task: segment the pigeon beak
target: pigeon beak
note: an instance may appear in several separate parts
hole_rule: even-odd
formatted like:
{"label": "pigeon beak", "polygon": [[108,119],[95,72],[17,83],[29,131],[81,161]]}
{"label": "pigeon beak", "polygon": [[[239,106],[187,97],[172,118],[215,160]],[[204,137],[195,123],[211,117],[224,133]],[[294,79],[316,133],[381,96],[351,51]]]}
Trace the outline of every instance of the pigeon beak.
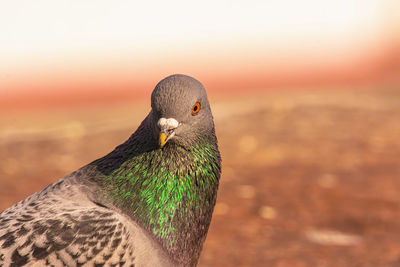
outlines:
{"label": "pigeon beak", "polygon": [[158,120],[157,124],[160,129],[159,140],[159,144],[160,148],[163,148],[168,141],[169,140],[175,135],[175,130],[179,125],[178,121],[173,118],[167,118],[169,119],[163,118],[162,118]]}
{"label": "pigeon beak", "polygon": [[161,132],[159,138],[159,144],[160,148],[163,148],[169,139],[171,139],[175,134],[175,132],[173,131],[169,132],[171,133],[165,132]]}

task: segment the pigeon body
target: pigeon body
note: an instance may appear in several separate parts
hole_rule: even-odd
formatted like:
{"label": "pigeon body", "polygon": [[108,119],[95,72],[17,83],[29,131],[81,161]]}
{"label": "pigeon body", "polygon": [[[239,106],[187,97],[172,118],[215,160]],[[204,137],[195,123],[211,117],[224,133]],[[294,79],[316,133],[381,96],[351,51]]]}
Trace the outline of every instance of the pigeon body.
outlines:
{"label": "pigeon body", "polygon": [[207,233],[216,199],[220,175],[220,159],[211,111],[204,87],[196,80],[186,75],[172,75],[159,82],[153,92],[151,99],[152,109],[136,131],[129,139],[109,154],[85,166],[6,210],[0,214],[0,266],[21,266],[25,264],[39,266],[195,266]]}

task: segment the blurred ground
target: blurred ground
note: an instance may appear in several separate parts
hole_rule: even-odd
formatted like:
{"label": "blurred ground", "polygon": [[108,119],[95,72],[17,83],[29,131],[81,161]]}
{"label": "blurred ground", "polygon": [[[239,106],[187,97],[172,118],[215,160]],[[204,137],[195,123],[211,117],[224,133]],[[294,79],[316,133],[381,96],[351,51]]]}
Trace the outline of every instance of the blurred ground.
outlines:
{"label": "blurred ground", "polygon": [[[212,102],[223,163],[223,172],[217,205],[199,266],[400,266],[400,90],[363,90],[359,91],[333,90],[327,91],[278,93],[273,92],[251,95],[214,97]],[[1,114],[0,121],[0,211],[50,183],[112,150],[132,133],[149,110],[149,104],[133,104],[119,106],[90,108],[86,110]]]}

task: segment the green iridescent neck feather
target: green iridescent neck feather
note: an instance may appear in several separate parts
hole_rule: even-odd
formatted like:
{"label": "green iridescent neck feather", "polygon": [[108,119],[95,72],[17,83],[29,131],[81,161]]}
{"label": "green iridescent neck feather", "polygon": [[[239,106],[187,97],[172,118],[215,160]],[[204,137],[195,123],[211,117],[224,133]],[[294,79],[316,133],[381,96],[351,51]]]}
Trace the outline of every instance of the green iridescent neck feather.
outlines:
{"label": "green iridescent neck feather", "polygon": [[174,223],[178,219],[183,222],[187,221],[191,216],[200,215],[207,206],[214,205],[209,198],[208,192],[218,185],[219,166],[216,165],[217,159],[216,149],[212,145],[204,143],[196,146],[189,152],[180,147],[166,146],[163,150],[159,149],[143,153],[125,162],[105,179],[111,187],[110,194],[118,206],[128,208],[141,222],[149,225],[153,233],[162,238],[174,234],[177,229]]}
{"label": "green iridescent neck feather", "polygon": [[[105,186],[107,198],[111,199],[114,205],[121,209],[154,235],[171,254],[178,253],[199,253],[207,233],[216,199],[216,193],[218,188],[220,173],[220,156],[215,138],[201,140],[188,149],[170,142],[162,149],[154,147],[148,149],[151,145],[142,140],[137,140],[134,135],[127,143],[122,145],[112,153],[96,163],[99,169],[105,169],[102,180]],[[108,167],[107,162],[118,162],[117,166]],[[201,247],[189,252],[187,248],[194,248]]]}

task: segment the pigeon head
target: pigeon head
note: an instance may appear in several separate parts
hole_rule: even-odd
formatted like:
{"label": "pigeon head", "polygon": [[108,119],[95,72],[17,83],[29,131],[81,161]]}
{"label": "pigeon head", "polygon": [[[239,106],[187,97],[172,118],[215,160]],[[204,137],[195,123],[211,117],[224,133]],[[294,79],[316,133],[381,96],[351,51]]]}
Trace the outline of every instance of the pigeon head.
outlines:
{"label": "pigeon head", "polygon": [[155,138],[158,140],[159,147],[162,148],[170,143],[174,143],[187,148],[198,143],[201,139],[214,136],[214,126],[213,119],[205,88],[200,82],[193,78],[185,75],[177,74],[166,77],[156,85],[151,97],[151,104],[152,110],[151,114]]}

